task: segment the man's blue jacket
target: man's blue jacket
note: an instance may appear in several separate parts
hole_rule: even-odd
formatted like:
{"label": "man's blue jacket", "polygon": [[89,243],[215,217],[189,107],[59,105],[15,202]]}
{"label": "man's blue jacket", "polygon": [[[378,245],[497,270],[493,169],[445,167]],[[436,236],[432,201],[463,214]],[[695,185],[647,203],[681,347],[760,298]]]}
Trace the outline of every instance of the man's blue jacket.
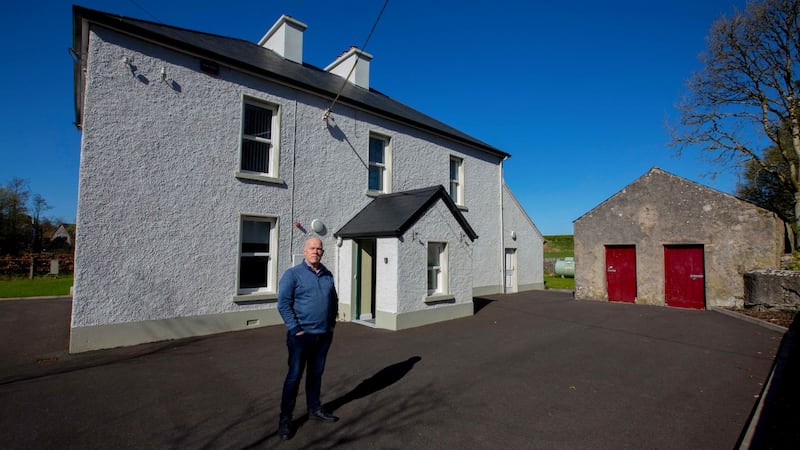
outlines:
{"label": "man's blue jacket", "polygon": [[332,274],[321,262],[318,274],[304,260],[287,270],[280,279],[278,289],[278,309],[289,331],[293,335],[301,331],[311,334],[319,334],[329,332],[334,328],[338,310],[338,299]]}

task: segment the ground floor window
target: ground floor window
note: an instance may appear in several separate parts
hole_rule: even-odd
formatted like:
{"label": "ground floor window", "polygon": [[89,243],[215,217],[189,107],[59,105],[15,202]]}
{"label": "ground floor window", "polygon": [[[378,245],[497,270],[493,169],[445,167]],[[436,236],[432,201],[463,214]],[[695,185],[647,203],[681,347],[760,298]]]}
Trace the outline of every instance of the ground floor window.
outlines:
{"label": "ground floor window", "polygon": [[275,250],[272,245],[277,242],[275,222],[275,218],[245,216],[241,218],[238,291],[240,295],[259,292],[276,292],[274,254]]}
{"label": "ground floor window", "polygon": [[444,294],[447,293],[447,260],[446,243],[440,242],[429,242],[427,252],[427,291],[428,295]]}

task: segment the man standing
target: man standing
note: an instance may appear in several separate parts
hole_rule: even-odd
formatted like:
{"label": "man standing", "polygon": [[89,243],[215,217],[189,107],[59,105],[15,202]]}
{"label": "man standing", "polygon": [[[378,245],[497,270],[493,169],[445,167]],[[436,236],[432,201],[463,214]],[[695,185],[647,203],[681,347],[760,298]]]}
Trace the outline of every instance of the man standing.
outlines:
{"label": "man standing", "polygon": [[278,436],[285,441],[292,438],[292,416],[304,369],[306,369],[306,400],[310,419],[333,423],[339,419],[323,409],[320,400],[321,382],[328,351],[331,346],[338,306],[338,300],[331,272],[320,262],[324,251],[321,240],[312,236],[306,240],[303,250],[304,260],[286,271],[280,279],[278,293],[278,309],[287,327],[288,371],[283,386]]}

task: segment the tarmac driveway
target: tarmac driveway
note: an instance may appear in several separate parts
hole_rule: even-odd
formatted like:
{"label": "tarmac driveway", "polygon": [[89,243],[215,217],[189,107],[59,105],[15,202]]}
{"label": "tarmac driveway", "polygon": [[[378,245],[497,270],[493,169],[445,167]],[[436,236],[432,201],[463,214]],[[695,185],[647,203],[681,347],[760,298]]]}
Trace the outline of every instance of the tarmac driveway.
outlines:
{"label": "tarmac driveway", "polygon": [[[455,448],[552,449],[730,449],[737,446],[768,376],[783,333],[716,312],[602,302],[575,301],[567,292],[536,291],[518,294],[492,296],[476,301],[476,316],[393,333],[346,322],[338,324],[323,385],[323,400],[342,420],[333,424],[307,423],[298,410],[296,437],[285,443],[276,438],[280,390],[286,367],[285,329],[278,326],[212,336],[71,355],[66,354],[70,299],[0,301],[0,425],[3,448],[254,448],[451,449]],[[302,388],[297,406],[305,404]]]}

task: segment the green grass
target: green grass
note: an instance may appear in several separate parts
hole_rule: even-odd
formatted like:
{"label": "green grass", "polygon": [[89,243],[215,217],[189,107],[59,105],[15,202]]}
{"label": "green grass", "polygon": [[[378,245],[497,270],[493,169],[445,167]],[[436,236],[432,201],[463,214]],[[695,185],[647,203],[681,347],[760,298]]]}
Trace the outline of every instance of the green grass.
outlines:
{"label": "green grass", "polygon": [[69,295],[70,288],[73,284],[73,275],[61,275],[57,277],[35,277],[32,279],[22,278],[0,279],[0,298],[38,297],[41,296],[60,296]]}
{"label": "green grass", "polygon": [[[574,257],[574,242],[573,235],[545,235],[544,258],[557,258]],[[544,280],[546,289],[561,289],[574,290],[574,278],[568,277],[563,277],[550,273],[545,273]]]}
{"label": "green grass", "polygon": [[550,235],[544,236],[545,240],[544,249],[544,258],[561,258],[574,256],[574,243],[572,235]]}
{"label": "green grass", "polygon": [[574,290],[575,283],[573,278],[562,278],[559,276],[549,276],[544,276],[545,289],[561,289]]}
{"label": "green grass", "polygon": [[[8,280],[0,279],[0,298],[34,297],[41,296],[59,296],[68,295],[73,282],[72,274],[56,277],[36,277],[31,280],[24,278],[15,278]],[[560,258],[574,256],[573,235],[545,235],[544,258]],[[574,289],[574,279],[547,275],[544,278],[546,288],[555,289]]]}

